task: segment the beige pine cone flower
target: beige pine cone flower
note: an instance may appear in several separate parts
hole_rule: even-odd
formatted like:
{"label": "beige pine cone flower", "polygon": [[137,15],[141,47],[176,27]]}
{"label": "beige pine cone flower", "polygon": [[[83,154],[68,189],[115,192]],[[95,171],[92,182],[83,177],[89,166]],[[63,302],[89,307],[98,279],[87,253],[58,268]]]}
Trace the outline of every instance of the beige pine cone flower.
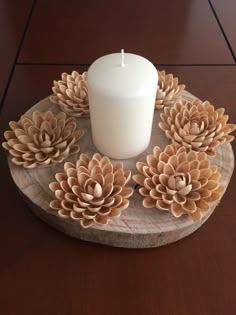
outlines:
{"label": "beige pine cone flower", "polygon": [[163,152],[157,145],[153,150],[153,155],[148,155],[146,159],[147,163],[139,162],[136,165],[140,174],[133,175],[133,179],[142,186],[139,190],[140,194],[144,197],[143,204],[145,208],[156,208],[169,211],[177,218],[185,214],[189,215],[194,220],[200,220],[204,211],[209,210],[211,202],[219,200],[224,189],[219,182],[221,176],[217,171],[217,166],[211,166],[206,153],[193,151],[187,152],[186,148],[182,147],[178,149],[172,145],[168,145]]}
{"label": "beige pine cone flower", "polygon": [[68,156],[79,151],[80,147],[75,142],[79,140],[83,134],[83,130],[76,130],[76,122],[75,118],[66,119],[65,113],[54,114],[50,111],[42,113],[34,111],[31,118],[25,115],[20,118],[19,122],[11,121],[9,123],[11,130],[5,131],[4,136],[7,141],[2,143],[2,146],[9,152],[12,157],[11,161],[15,164],[28,168],[33,168],[40,165],[43,166],[53,163],[60,163]]}
{"label": "beige pine cone flower", "polygon": [[112,164],[109,158],[96,153],[91,159],[85,154],[81,154],[79,159],[75,165],[68,162],[64,164],[64,172],[56,174],[55,178],[58,182],[54,182],[49,185],[50,189],[55,192],[56,199],[50,203],[50,207],[58,212],[58,215],[63,218],[71,218],[80,222],[82,228],[87,228],[94,224],[107,224],[109,219],[113,217],[119,217],[122,211],[129,206],[129,202],[128,198],[134,193],[132,187],[125,187],[126,183],[130,180],[131,172],[123,169],[123,163]]}
{"label": "beige pine cone flower", "polygon": [[63,111],[67,113],[68,115],[76,117],[89,116],[88,90],[87,85],[87,72],[80,74],[76,71],[72,71],[71,75],[66,73],[62,73],[61,80],[53,82],[54,86],[52,88],[54,95],[50,97],[51,102],[59,105]]}
{"label": "beige pine cone flower", "polygon": [[190,150],[201,151],[205,152],[209,155],[216,156],[215,148],[219,145],[227,141],[232,141],[234,138],[230,133],[236,129],[236,124],[227,124],[228,119],[228,115],[224,115],[225,108],[214,109],[216,108],[207,101],[203,102],[197,99],[195,101],[191,102],[184,100],[179,101],[171,108],[165,108],[163,113],[159,114],[162,120],[159,124],[160,128],[165,131],[166,136],[178,147],[183,146]]}
{"label": "beige pine cone flower", "polygon": [[162,71],[158,71],[158,87],[156,95],[155,106],[156,109],[161,109],[165,106],[169,106],[174,104],[179,98],[180,97],[180,93],[185,89],[185,85],[179,85],[178,82],[178,78],[173,76],[173,74],[167,74],[164,70]]}

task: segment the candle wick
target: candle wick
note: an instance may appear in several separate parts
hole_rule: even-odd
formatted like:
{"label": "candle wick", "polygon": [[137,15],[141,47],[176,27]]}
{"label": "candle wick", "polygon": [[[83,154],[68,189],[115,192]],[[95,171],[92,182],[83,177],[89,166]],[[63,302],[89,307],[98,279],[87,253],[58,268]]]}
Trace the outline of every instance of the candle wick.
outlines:
{"label": "candle wick", "polygon": [[124,67],[125,66],[124,59],[124,49],[121,49],[121,66]]}

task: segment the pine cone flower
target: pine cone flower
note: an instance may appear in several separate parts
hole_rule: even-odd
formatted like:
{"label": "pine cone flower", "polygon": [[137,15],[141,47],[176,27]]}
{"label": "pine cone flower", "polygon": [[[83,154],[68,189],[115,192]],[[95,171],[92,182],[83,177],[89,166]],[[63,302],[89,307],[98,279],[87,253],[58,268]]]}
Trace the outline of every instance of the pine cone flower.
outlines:
{"label": "pine cone flower", "polygon": [[85,154],[81,154],[79,159],[75,165],[68,162],[64,164],[64,172],[55,175],[57,182],[54,182],[49,185],[50,189],[55,192],[56,199],[50,203],[50,207],[58,212],[58,215],[63,218],[71,218],[80,222],[82,228],[87,228],[94,224],[107,224],[110,218],[120,216],[122,211],[129,206],[129,202],[128,198],[134,193],[132,187],[125,187],[126,183],[130,180],[131,174],[129,170],[123,170],[123,163],[112,164],[109,158],[96,153],[91,159]]}
{"label": "pine cone flower", "polygon": [[161,109],[165,106],[169,106],[174,104],[179,98],[180,97],[180,93],[185,89],[185,85],[178,85],[178,79],[177,77],[173,77],[173,74],[166,74],[164,70],[162,71],[158,71],[158,87],[156,96],[155,107],[157,109]]}
{"label": "pine cone flower", "polygon": [[85,116],[89,116],[88,90],[87,85],[87,71],[80,75],[77,71],[73,71],[71,75],[66,73],[62,73],[61,77],[62,79],[58,81],[53,82],[54,86],[52,88],[54,95],[50,97],[51,102],[59,105],[64,112],[71,116],[78,117]]}
{"label": "pine cone flower", "polygon": [[78,141],[83,134],[83,130],[76,130],[76,122],[75,118],[66,119],[66,114],[61,112],[56,115],[49,111],[44,113],[42,113],[35,111],[32,115],[32,119],[25,115],[20,118],[19,122],[12,121],[9,123],[11,130],[5,131],[4,136],[7,141],[2,143],[2,146],[9,152],[12,157],[11,161],[15,164],[28,168],[33,168],[40,165],[43,166],[53,163],[60,163],[68,156],[79,151],[80,147],[74,142]]}
{"label": "pine cone flower", "polygon": [[153,150],[153,155],[148,155],[146,159],[147,163],[139,162],[136,165],[139,173],[133,176],[134,181],[142,186],[139,190],[140,194],[144,197],[143,204],[145,208],[156,208],[169,211],[177,218],[185,214],[189,216],[194,220],[201,220],[204,211],[208,211],[212,202],[219,200],[224,189],[219,182],[221,176],[217,171],[217,166],[211,166],[209,161],[205,152],[197,152],[193,151],[187,152],[186,148],[182,147],[178,149],[172,145],[168,145],[163,152],[157,145]]}
{"label": "pine cone flower", "polygon": [[236,129],[236,124],[227,124],[228,119],[228,115],[224,115],[224,108],[215,109],[208,101],[202,102],[197,99],[193,103],[185,100],[178,101],[172,108],[165,108],[164,113],[160,114],[162,120],[159,124],[160,128],[165,131],[166,136],[178,147],[183,146],[190,150],[201,151],[205,152],[209,155],[216,156],[215,148],[219,145],[227,141],[232,141],[234,138],[230,133]]}

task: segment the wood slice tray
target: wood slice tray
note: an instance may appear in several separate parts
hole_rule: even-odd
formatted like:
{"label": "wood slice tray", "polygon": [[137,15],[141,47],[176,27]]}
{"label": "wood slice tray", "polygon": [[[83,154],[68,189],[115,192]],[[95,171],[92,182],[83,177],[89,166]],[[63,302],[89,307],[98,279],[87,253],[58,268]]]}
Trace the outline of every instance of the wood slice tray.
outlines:
{"label": "wood slice tray", "polygon": [[[27,169],[14,165],[11,161],[9,156],[8,163],[12,177],[22,196],[35,214],[40,218],[55,228],[73,237],[84,240],[113,246],[131,248],[144,248],[161,246],[181,239],[192,233],[196,230],[208,219],[215,209],[217,202],[213,203],[211,208],[200,221],[196,222],[186,216],[177,219],[167,212],[155,209],[145,209],[142,205],[142,198],[139,194],[136,188],[134,194],[130,199],[130,206],[123,213],[120,218],[115,218],[110,220],[108,225],[103,226],[99,225],[95,225],[87,229],[83,229],[78,222],[71,219],[61,219],[56,212],[49,208],[49,204],[54,198],[53,192],[49,190],[49,183],[55,180],[55,173],[63,171],[63,163],[54,165],[47,167],[41,167],[33,169]],[[123,160],[124,164],[124,168],[132,170],[132,174],[138,173],[135,166],[137,161],[144,161],[147,155],[151,153],[154,146],[158,145],[163,149],[168,143],[163,131],[158,126],[161,110],[155,110],[151,141],[147,150],[137,157],[127,160]],[[234,157],[232,148],[229,143],[225,143],[217,149],[217,156],[209,159],[218,167],[221,174],[221,184],[227,189],[234,167]],[[93,144],[91,135],[90,118],[79,118],[77,121],[79,127],[85,129],[85,134],[79,142],[81,148],[80,152],[69,157],[67,161],[75,162],[79,157],[79,153],[88,153],[90,156],[97,151]],[[58,106],[50,102],[49,97],[38,103],[25,113],[29,114],[36,110],[41,112],[50,110],[56,113],[60,111]],[[197,98],[185,91],[181,93],[184,99],[191,100]],[[131,184],[134,188],[136,184],[132,181]]]}

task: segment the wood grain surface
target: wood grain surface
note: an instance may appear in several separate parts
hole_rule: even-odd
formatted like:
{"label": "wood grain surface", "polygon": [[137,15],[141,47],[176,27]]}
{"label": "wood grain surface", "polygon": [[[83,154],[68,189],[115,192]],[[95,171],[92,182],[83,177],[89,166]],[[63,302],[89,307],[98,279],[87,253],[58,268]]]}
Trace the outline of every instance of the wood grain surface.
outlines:
{"label": "wood grain surface", "polygon": [[[178,242],[157,248],[141,249],[129,249],[115,248],[82,241],[68,237],[40,221],[28,208],[18,192],[9,172],[5,153],[0,149],[1,206],[0,235],[0,314],[7,315],[92,315],[118,315],[122,314],[137,315],[215,315],[236,314],[235,294],[236,290],[236,235],[235,231],[236,213],[236,172],[233,173],[230,184],[219,205],[212,216],[199,230]],[[236,122],[235,99],[236,67],[227,44],[207,0],[202,1],[178,1],[184,14],[167,14],[162,8],[173,3],[156,0],[152,7],[154,17],[162,15],[160,29],[149,35],[149,22],[141,9],[149,6],[146,1],[138,0],[139,5],[131,7],[138,19],[144,18],[145,25],[142,32],[134,34],[133,38],[128,37],[130,45],[139,46],[143,55],[149,55],[159,59],[160,51],[167,64],[161,67],[178,76],[182,83],[186,84],[189,91],[203,100],[209,100],[217,107],[225,107],[231,122]],[[20,64],[17,59],[0,116],[0,135],[8,126],[8,121],[19,119],[21,114],[51,93],[51,82],[64,71],[70,72],[74,69],[81,71],[88,68],[77,66],[83,63],[87,53],[100,56],[105,41],[100,34],[102,41],[81,41],[84,35],[84,29],[77,27],[75,31],[67,26],[77,24],[69,18],[76,15],[78,21],[84,6],[84,1],[76,0],[76,12],[63,14],[57,1],[53,9],[49,1],[37,0],[33,13],[28,25],[25,39],[20,50],[37,64]],[[107,19],[105,25],[107,30],[106,53],[114,47],[112,21]],[[60,31],[64,28],[72,41],[68,44],[55,25],[50,25],[49,20],[56,24],[55,14],[61,16]],[[230,19],[226,1],[221,1],[223,10],[221,18]],[[113,0],[105,14],[114,16],[116,6]],[[36,34],[33,21],[36,15],[39,22],[38,36],[31,36]],[[60,47],[52,47],[51,42],[45,42],[44,37],[61,43]],[[96,6],[95,1],[90,1],[91,9],[87,14],[93,16]],[[195,45],[191,40],[190,29],[195,31],[195,39],[199,45]],[[122,22],[127,29],[132,21],[125,17]],[[11,34],[12,30],[8,24],[3,30],[5,35]],[[170,65],[175,60],[182,60],[184,64]],[[22,0],[19,5],[24,9],[28,1]],[[99,24],[90,19],[91,29]],[[1,57],[0,64],[2,70],[5,62]],[[236,154],[236,141],[231,144]],[[46,12],[49,8],[48,20],[44,19]],[[167,44],[170,36],[175,42]],[[41,6],[45,7],[43,11],[35,10]],[[218,48],[213,51],[208,43]],[[186,27],[175,28],[180,23]],[[129,35],[122,32],[122,39]],[[74,34],[73,38],[68,34],[68,30]],[[47,65],[39,64],[47,61],[51,63]],[[67,48],[77,52],[66,52]],[[160,36],[163,45],[158,44]],[[199,65],[199,59],[205,64]],[[78,65],[71,64],[72,60]],[[114,24],[118,28],[117,20]],[[22,14],[19,8],[18,15]],[[16,1],[12,1],[16,7]],[[49,28],[51,33],[47,34]]]}
{"label": "wood grain surface", "polygon": [[84,1],[72,0],[68,3],[62,0],[42,0],[37,2],[19,59],[23,63],[80,63],[84,64],[91,63],[96,59],[106,54],[120,51],[122,47],[128,52],[136,53],[148,58],[152,63],[173,64],[200,63],[198,64],[232,63],[233,59],[230,53],[207,0],[192,0],[168,1],[144,0],[118,0]]}
{"label": "wood grain surface", "polygon": [[[135,187],[135,182],[131,181],[131,185],[134,189],[134,194],[130,200],[130,204],[127,210],[123,212],[121,217],[110,220],[108,225],[95,225],[88,229],[83,229],[78,222],[69,218],[65,219],[60,218],[49,206],[50,202],[54,199],[54,195],[49,188],[49,184],[55,180],[55,174],[63,171],[63,163],[56,164],[45,167],[37,167],[33,169],[27,169],[14,165],[11,161],[11,155],[8,159],[11,175],[21,194],[34,213],[43,220],[57,229],[68,235],[84,240],[118,247],[139,248],[157,247],[171,243],[181,239],[187,236],[199,228],[210,216],[219,202],[214,202],[208,212],[204,214],[202,220],[198,221],[194,221],[190,218],[186,216],[176,219],[172,214],[155,209],[145,209],[142,205],[142,198]],[[131,170],[132,174],[137,174],[136,163],[139,161],[145,161],[148,154],[152,154],[153,148],[157,145],[164,150],[165,146],[169,143],[165,136],[163,131],[157,126],[160,121],[160,114],[164,110],[155,110],[153,122],[152,135],[150,143],[147,149],[140,155],[132,159],[122,160],[125,169]],[[230,144],[226,143],[218,148],[216,157],[210,158],[212,165],[217,165],[221,174],[221,185],[227,189],[234,167],[234,155]],[[92,141],[90,118],[81,118],[77,120],[78,128],[83,129],[85,134],[80,141],[80,152],[65,159],[75,164],[81,153],[85,153],[91,156],[98,151]],[[56,113],[60,112],[60,108],[52,103],[46,98],[38,103],[24,114],[31,116],[34,111],[45,112],[49,110]],[[185,91],[181,94],[184,99],[193,101],[196,97]],[[118,160],[111,160],[115,163]]]}
{"label": "wood grain surface", "polygon": [[236,23],[235,15],[236,13],[236,4],[235,0],[223,0],[225,1],[219,0],[211,0],[213,7],[221,25],[225,35],[228,40],[231,47],[233,51],[234,57],[236,56],[236,35],[235,37]]}
{"label": "wood grain surface", "polygon": [[0,3],[0,56],[1,60],[0,81],[0,104],[10,76],[15,64],[15,59],[17,56],[19,46],[23,37],[24,32],[33,2],[32,0],[28,0],[24,1],[24,5],[20,5],[22,3],[11,0],[1,0]]}

